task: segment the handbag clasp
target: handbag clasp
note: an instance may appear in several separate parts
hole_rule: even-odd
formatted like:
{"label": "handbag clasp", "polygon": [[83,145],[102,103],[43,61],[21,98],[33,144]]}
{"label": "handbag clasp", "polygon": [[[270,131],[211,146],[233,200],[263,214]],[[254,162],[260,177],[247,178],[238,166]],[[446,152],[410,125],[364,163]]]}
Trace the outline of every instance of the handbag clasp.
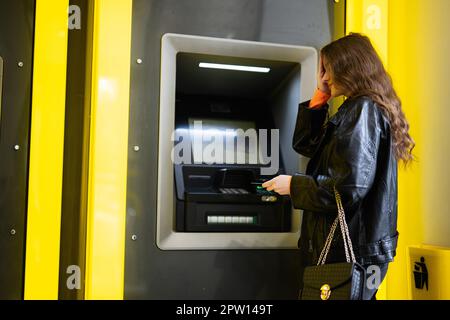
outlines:
{"label": "handbag clasp", "polygon": [[320,289],[321,290],[321,294],[320,296],[322,300],[328,300],[330,297],[331,293],[331,289],[329,285],[328,284],[324,284]]}

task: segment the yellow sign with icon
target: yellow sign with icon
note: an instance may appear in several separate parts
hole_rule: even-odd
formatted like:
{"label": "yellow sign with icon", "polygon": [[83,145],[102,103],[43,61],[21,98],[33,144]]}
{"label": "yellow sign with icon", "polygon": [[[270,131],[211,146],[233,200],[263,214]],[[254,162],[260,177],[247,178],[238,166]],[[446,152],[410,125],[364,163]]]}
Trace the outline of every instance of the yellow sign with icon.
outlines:
{"label": "yellow sign with icon", "polygon": [[430,246],[428,244],[408,247],[408,271],[409,279],[408,284],[409,298],[415,300],[445,300],[450,299],[450,275],[448,271],[450,268],[450,248]]}

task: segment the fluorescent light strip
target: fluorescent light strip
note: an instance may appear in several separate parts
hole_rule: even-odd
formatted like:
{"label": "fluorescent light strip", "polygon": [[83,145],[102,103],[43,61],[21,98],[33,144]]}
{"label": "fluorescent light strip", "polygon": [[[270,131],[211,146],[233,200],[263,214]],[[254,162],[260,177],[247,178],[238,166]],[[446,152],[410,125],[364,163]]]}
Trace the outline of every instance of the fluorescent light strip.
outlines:
{"label": "fluorescent light strip", "polygon": [[245,66],[237,65],[221,64],[209,63],[201,62],[200,64],[199,62],[199,67],[203,68],[220,69],[231,70],[244,71],[255,72],[268,73],[270,70],[270,68],[258,67]]}

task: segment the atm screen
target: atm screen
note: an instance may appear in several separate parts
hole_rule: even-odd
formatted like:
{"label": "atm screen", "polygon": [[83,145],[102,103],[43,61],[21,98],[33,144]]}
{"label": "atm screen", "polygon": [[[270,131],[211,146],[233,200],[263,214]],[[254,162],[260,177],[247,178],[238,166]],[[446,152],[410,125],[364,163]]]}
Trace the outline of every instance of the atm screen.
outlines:
{"label": "atm screen", "polygon": [[188,118],[191,141],[197,141],[198,145],[193,147],[193,158],[195,163],[238,164],[258,164],[261,157],[258,157],[258,133],[256,129],[256,125],[254,121],[235,120],[223,119],[212,119]]}

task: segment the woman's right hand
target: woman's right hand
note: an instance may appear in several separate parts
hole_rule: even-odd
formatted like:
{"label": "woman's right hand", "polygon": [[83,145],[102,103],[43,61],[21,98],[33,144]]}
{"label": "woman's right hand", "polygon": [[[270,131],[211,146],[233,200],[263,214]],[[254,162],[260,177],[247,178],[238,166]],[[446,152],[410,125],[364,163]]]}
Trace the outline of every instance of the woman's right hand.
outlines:
{"label": "woman's right hand", "polygon": [[331,94],[331,90],[328,85],[329,76],[330,75],[326,74],[325,68],[323,62],[322,56],[320,54],[319,61],[319,65],[317,77],[317,85],[318,89],[327,94]]}

